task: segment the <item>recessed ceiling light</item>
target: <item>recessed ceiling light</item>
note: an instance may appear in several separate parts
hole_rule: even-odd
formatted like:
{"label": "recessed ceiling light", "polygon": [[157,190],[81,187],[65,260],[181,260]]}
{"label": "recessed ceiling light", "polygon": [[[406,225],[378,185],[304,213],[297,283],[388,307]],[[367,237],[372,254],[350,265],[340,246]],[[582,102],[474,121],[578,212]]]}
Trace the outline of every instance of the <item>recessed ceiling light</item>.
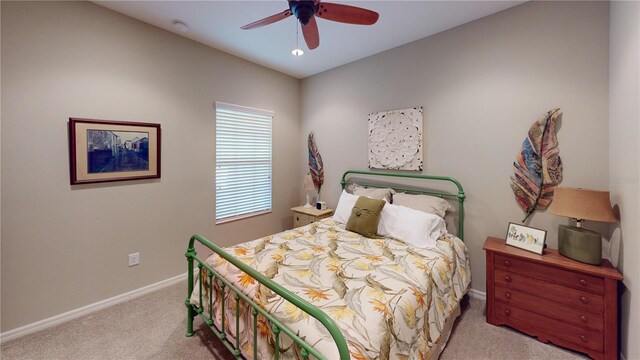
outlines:
{"label": "recessed ceiling light", "polygon": [[189,27],[183,22],[178,20],[174,20],[172,23],[174,28],[178,31],[181,32],[185,33],[189,31]]}

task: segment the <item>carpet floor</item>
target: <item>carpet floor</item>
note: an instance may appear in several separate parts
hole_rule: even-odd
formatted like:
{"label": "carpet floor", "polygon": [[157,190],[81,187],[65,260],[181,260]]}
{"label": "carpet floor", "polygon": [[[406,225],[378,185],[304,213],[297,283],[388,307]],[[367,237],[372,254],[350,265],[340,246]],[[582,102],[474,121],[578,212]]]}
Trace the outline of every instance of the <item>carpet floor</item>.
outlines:
{"label": "carpet floor", "polygon": [[[232,359],[221,342],[197,318],[194,327],[197,333],[191,338],[185,337],[186,325],[186,310],[184,304],[186,292],[184,284],[177,284],[140,297],[50,328],[9,341],[0,347],[0,358],[4,360],[31,359],[185,359],[195,360],[204,359]],[[462,314],[456,323],[448,344],[441,356],[441,360],[492,359],[586,359],[579,354],[539,342],[535,339],[505,327],[496,327],[486,324],[484,314],[484,302],[476,299],[464,299],[462,305]]]}

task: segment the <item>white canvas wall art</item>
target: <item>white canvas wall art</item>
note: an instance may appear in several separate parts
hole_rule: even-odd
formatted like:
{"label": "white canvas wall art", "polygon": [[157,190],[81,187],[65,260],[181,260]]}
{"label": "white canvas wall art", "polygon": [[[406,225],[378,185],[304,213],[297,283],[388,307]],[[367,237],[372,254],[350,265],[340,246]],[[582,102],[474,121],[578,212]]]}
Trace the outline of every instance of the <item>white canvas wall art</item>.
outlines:
{"label": "white canvas wall art", "polygon": [[423,126],[423,107],[414,107],[403,109],[380,112],[370,114],[368,119],[369,141],[369,169],[386,169],[420,171],[423,169],[423,146],[422,142],[423,136],[422,132]]}

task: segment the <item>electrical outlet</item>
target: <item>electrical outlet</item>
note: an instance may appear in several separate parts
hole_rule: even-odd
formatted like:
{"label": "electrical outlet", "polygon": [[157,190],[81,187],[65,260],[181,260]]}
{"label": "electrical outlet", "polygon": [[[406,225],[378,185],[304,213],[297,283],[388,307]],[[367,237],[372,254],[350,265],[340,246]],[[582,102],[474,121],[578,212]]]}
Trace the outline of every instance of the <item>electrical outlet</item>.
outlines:
{"label": "electrical outlet", "polygon": [[138,265],[140,261],[140,254],[141,253],[137,252],[128,255],[128,263],[130,267],[133,266]]}

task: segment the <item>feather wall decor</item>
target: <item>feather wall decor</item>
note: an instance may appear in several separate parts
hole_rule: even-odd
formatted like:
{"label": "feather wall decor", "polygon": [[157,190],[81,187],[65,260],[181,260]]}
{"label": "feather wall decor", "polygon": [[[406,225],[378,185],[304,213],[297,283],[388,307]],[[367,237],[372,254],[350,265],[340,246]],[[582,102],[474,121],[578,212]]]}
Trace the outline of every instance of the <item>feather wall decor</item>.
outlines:
{"label": "feather wall decor", "polygon": [[315,141],[313,132],[310,132],[308,138],[308,151],[309,163],[308,161],[311,176],[313,180],[315,186],[319,194],[324,181],[324,172],[322,159]]}
{"label": "feather wall decor", "polygon": [[523,222],[537,209],[544,209],[551,203],[555,187],[562,181],[562,163],[559,153],[558,142],[556,134],[556,121],[562,114],[559,108],[549,111],[532,125],[514,164],[514,174],[511,178],[511,186],[518,204],[526,214]]}

